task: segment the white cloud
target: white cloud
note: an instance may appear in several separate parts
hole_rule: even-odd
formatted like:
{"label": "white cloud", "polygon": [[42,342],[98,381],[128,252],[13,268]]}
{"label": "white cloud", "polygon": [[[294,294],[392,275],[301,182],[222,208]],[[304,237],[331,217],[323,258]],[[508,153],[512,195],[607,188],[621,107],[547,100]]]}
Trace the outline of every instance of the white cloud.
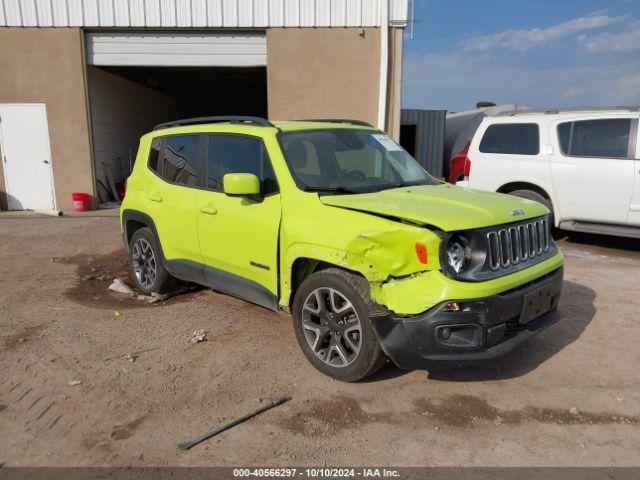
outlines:
{"label": "white cloud", "polygon": [[460,46],[465,51],[470,52],[491,50],[497,48],[519,51],[525,51],[566,37],[576,33],[608,26],[623,20],[625,16],[612,17],[604,13],[597,12],[588,16],[576,18],[548,28],[520,29],[511,29],[493,34],[472,37],[461,42]]}
{"label": "white cloud", "polygon": [[583,96],[588,93],[589,93],[589,90],[585,88],[577,86],[572,86],[564,92],[561,96],[561,98],[568,99],[572,99]]}
{"label": "white cloud", "polygon": [[547,68],[521,66],[494,61],[485,53],[457,53],[448,54],[408,55],[405,61],[404,74],[403,106],[409,108],[438,108],[457,111],[473,108],[478,100],[488,100],[500,103],[516,102],[534,107],[596,106],[640,104],[640,57],[605,65],[572,66]]}
{"label": "white cloud", "polygon": [[581,35],[578,39],[585,47],[587,51],[592,54],[607,52],[622,52],[626,53],[640,50],[640,22],[634,22],[628,30],[618,33],[605,32],[594,36]]}

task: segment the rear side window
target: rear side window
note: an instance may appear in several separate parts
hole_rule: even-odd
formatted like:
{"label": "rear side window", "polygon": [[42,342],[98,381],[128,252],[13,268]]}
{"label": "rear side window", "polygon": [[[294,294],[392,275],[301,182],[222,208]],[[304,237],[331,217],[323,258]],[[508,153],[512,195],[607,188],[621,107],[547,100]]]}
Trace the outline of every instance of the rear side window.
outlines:
{"label": "rear side window", "polygon": [[153,138],[150,149],[149,154],[148,164],[149,168],[158,173],[159,172],[158,165],[159,167],[160,150],[162,143],[162,138]]}
{"label": "rear side window", "polygon": [[223,192],[223,176],[230,173],[250,173],[255,175],[260,179],[262,194],[266,195],[279,191],[276,178],[262,140],[258,138],[238,135],[208,135],[207,162],[207,188]]}
{"label": "rear side window", "polygon": [[598,120],[591,120],[568,122],[558,125],[558,134],[560,146],[564,155],[580,157],[595,157],[628,159],[629,142],[631,119],[600,119]]}
{"label": "rear side window", "polygon": [[482,139],[479,149],[481,153],[522,155],[537,155],[540,149],[539,128],[537,124],[529,124],[522,123],[518,124],[494,124],[488,127]]}
{"label": "rear side window", "polygon": [[181,185],[192,187],[198,186],[199,168],[198,155],[199,135],[174,135],[165,137],[163,153],[162,170],[162,177],[169,182]]}

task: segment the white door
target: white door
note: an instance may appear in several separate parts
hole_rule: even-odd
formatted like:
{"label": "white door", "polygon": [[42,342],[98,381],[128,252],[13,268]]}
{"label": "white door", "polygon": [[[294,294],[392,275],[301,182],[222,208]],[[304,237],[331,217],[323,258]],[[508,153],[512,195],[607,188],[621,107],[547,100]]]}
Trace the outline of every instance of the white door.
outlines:
{"label": "white door", "polygon": [[640,133],[640,129],[638,126],[638,121],[637,119],[635,124],[636,144],[634,159],[635,164],[634,175],[634,188],[630,206],[629,215],[627,222],[629,225],[640,226]]}
{"label": "white door", "polygon": [[557,131],[557,142],[550,165],[556,200],[556,209],[562,221],[570,220],[625,225],[628,216],[634,180],[634,160],[629,158],[629,141],[633,119],[621,117],[589,119],[575,118],[552,123],[549,134],[553,137]]}
{"label": "white door", "polygon": [[53,179],[46,109],[45,104],[0,104],[0,149],[2,153],[2,158],[8,206],[9,210],[55,210],[55,199],[53,187]]}

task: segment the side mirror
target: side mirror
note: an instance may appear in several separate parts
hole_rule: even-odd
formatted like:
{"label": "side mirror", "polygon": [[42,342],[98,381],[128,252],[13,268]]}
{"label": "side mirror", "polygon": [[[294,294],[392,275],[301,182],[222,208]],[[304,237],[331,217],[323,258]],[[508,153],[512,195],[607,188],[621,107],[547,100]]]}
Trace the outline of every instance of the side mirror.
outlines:
{"label": "side mirror", "polygon": [[248,173],[232,173],[224,175],[223,180],[223,189],[225,194],[231,196],[260,197],[260,181],[256,175]]}

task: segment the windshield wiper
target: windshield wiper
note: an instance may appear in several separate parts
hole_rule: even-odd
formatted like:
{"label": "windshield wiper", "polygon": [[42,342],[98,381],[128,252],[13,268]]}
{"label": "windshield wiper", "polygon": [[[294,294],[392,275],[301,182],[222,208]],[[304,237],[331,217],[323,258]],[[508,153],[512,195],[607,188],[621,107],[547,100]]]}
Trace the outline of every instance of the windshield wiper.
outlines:
{"label": "windshield wiper", "polygon": [[406,182],[399,182],[391,184],[384,185],[374,191],[382,191],[392,189],[416,186],[425,185],[427,184],[422,182],[424,181],[410,181]]}
{"label": "windshield wiper", "polygon": [[333,192],[337,193],[356,194],[362,193],[362,192],[350,189],[344,186],[338,185],[340,186],[330,187],[309,186],[303,187],[303,191],[312,192]]}

